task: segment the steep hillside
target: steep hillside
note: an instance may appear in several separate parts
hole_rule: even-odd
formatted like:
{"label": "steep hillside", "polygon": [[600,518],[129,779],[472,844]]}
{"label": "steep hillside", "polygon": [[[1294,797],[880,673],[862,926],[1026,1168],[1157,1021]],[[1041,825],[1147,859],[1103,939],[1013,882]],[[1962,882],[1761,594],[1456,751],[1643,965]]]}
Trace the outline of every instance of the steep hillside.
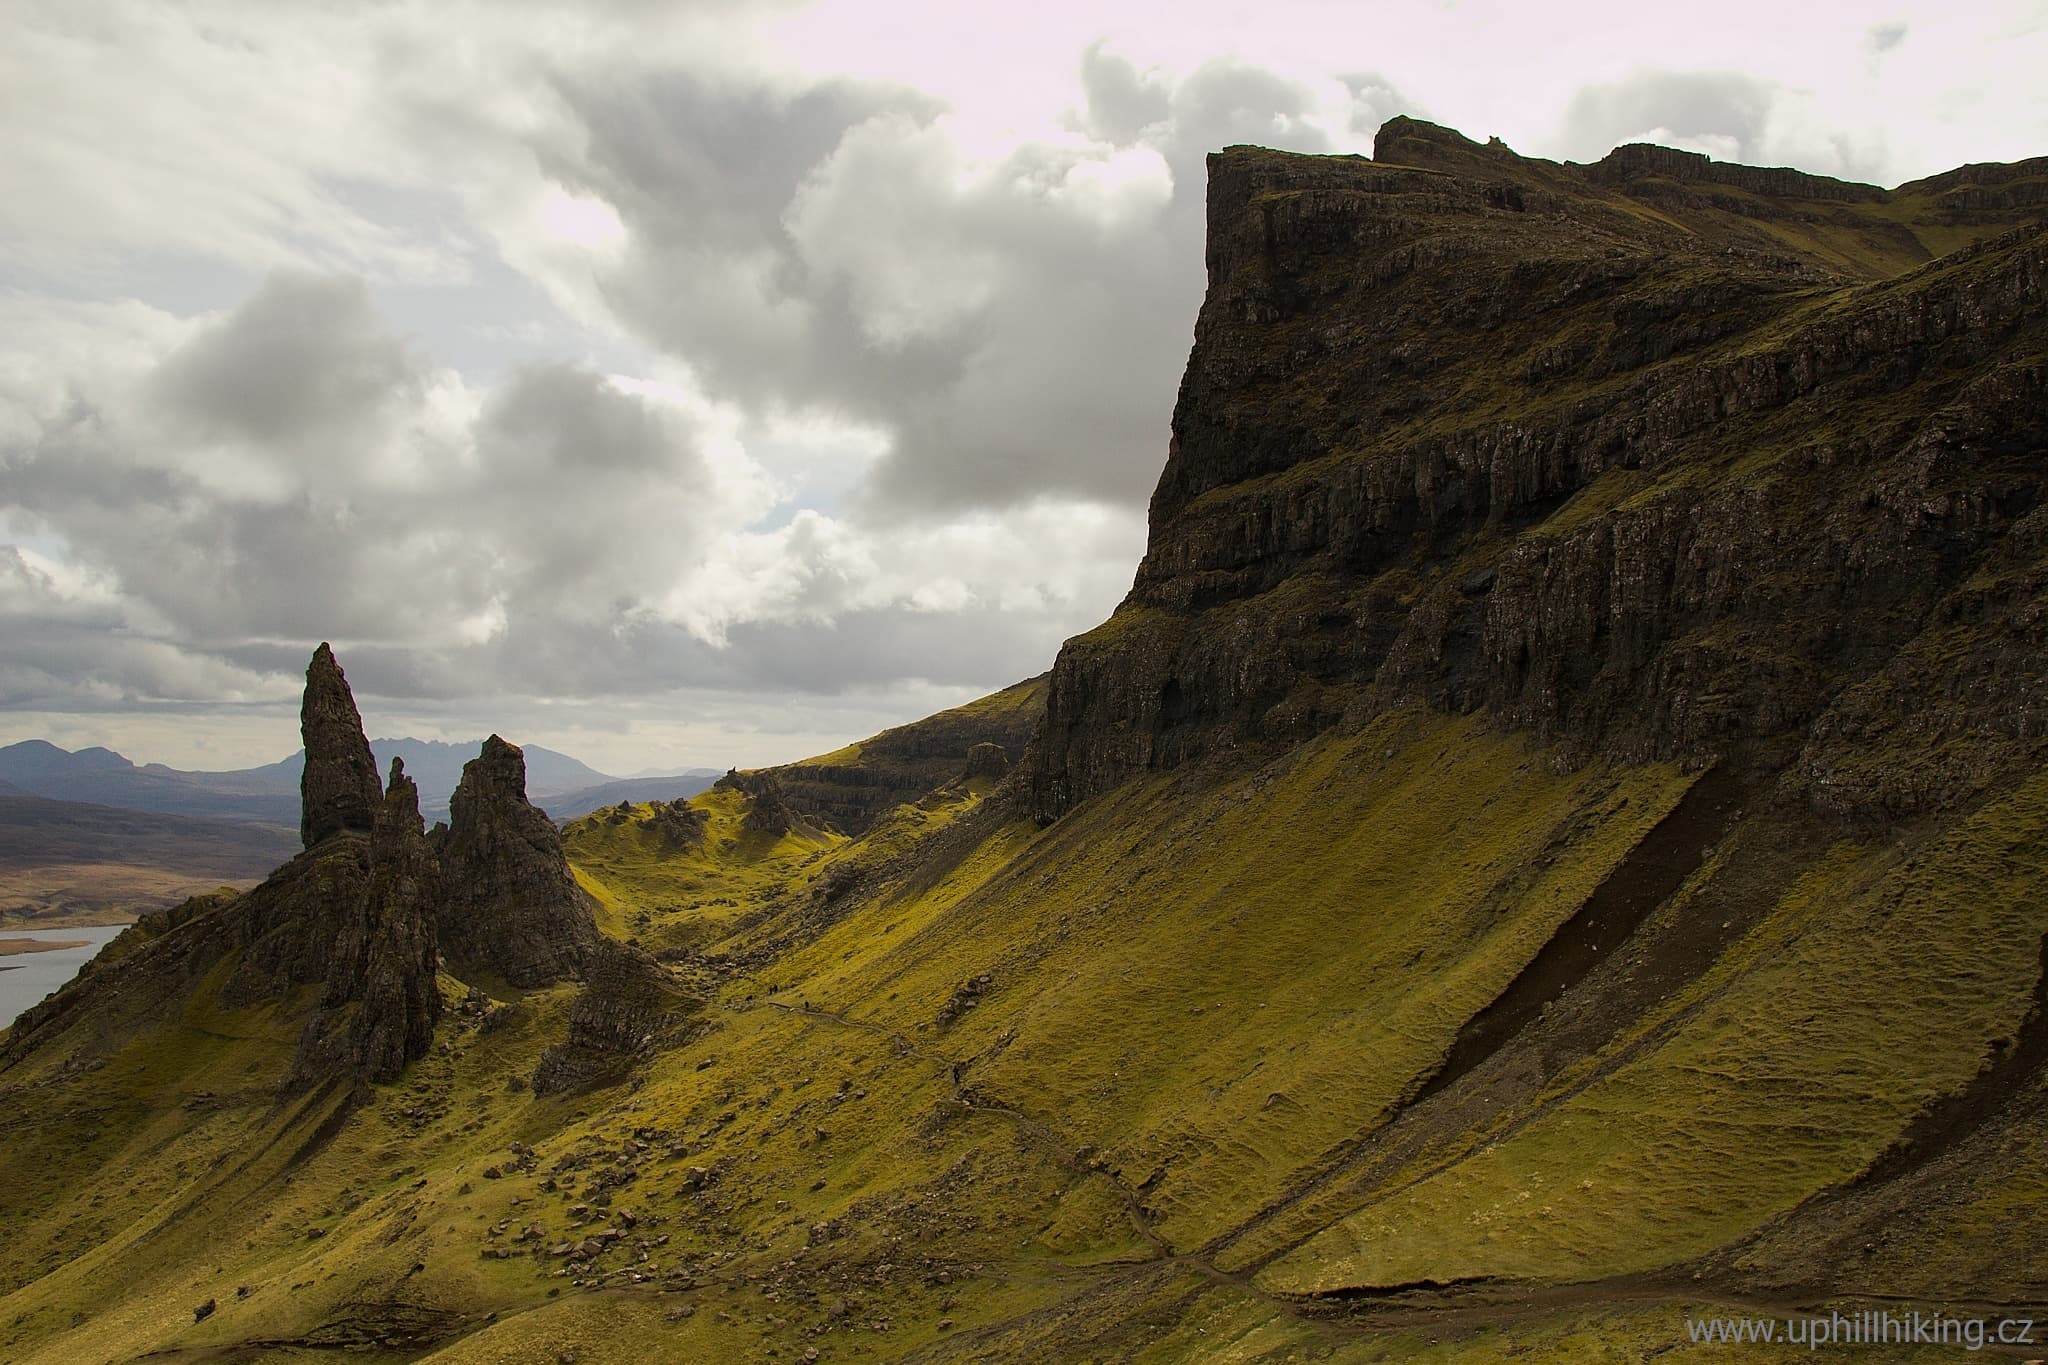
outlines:
{"label": "steep hillside", "polygon": [[[2048,549],[2041,166],[1974,167],[1892,192],[1630,148],[1592,167],[1553,166],[1398,119],[1370,161],[1232,149],[1211,159],[1210,283],[1132,596],[1039,681],[805,764],[733,775],[690,800],[609,807],[553,835],[488,744],[460,809],[499,815],[424,841],[401,773],[381,787],[331,690],[305,853],[260,889],[149,921],[0,1044],[0,1358],[272,1359],[336,1348],[391,1361],[1643,1361],[1692,1349],[1691,1319],[1880,1312],[2048,1320],[2048,768],[2041,750]],[[1805,1341],[1713,1349],[1737,1361],[1811,1360]],[[1866,1359],[1952,1360],[1953,1348],[1892,1344]]]}
{"label": "steep hillside", "polygon": [[710,787],[719,775],[714,769],[666,776],[618,779],[554,795],[536,792],[537,797],[551,816],[559,821],[572,820],[621,803],[685,800]]}
{"label": "steep hillside", "polygon": [[987,775],[1001,776],[1022,752],[1037,726],[1043,710],[1045,678],[1024,681],[974,702],[880,734],[828,754],[766,771],[784,800],[810,820],[847,834],[859,834],[890,810],[966,773],[971,765]]}

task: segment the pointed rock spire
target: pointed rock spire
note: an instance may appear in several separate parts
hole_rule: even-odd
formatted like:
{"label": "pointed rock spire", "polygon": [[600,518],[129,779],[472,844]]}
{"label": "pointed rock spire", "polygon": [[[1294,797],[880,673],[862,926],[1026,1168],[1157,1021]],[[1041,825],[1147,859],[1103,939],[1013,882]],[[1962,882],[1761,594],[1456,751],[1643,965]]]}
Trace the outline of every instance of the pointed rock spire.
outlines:
{"label": "pointed rock spire", "polygon": [[302,705],[302,738],[305,756],[302,777],[302,842],[308,849],[343,830],[370,832],[382,795],[375,762],[346,678],[329,645],[323,641],[311,658]]}
{"label": "pointed rock spire", "polygon": [[436,980],[438,956],[430,906],[436,878],[425,840],[416,787],[394,755],[387,791],[377,810],[371,841],[371,888],[367,927],[370,934],[359,993],[362,1004],[352,1023],[351,1051],[363,1074],[376,1081],[396,1080],[408,1063],[428,1051],[441,1005]]}
{"label": "pointed rock spire", "polygon": [[437,938],[451,971],[468,980],[473,973],[489,973],[516,987],[534,987],[581,975],[599,937],[589,904],[569,870],[554,822],[526,799],[523,751],[493,734],[483,745],[479,758],[469,761],[451,801],[450,826],[438,846],[443,892],[437,899]]}
{"label": "pointed rock spire", "polygon": [[367,880],[351,895],[324,897],[308,911],[324,920],[322,937],[333,946],[319,1008],[305,1027],[286,1084],[290,1087],[345,1075],[379,1083],[398,1079],[409,1062],[427,1053],[441,1009],[431,903],[437,876],[425,840],[415,784],[404,773],[402,761],[394,757],[389,787],[377,806],[367,852]]}

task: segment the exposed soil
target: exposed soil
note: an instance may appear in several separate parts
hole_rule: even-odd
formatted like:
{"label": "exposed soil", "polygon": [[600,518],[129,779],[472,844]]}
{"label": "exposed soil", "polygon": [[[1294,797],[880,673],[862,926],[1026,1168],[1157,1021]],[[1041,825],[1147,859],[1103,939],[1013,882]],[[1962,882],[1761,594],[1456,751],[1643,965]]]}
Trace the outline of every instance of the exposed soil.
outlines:
{"label": "exposed soil", "polygon": [[1669,898],[1702,863],[1713,845],[1725,836],[1743,807],[1746,785],[1725,763],[1705,772],[1661,821],[1638,843],[1500,996],[1465,1023],[1440,1069],[1417,1091],[1416,1102],[1424,1101],[1465,1077],[1597,966],[1606,961],[1656,907]]}

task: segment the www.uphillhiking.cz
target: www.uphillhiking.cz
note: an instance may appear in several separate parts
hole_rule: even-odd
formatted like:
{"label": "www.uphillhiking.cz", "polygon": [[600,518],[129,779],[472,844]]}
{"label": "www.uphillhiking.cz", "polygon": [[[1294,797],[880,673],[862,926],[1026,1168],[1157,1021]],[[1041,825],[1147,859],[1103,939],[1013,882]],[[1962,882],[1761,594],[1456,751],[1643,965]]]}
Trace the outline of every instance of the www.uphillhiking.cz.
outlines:
{"label": "www.uphillhiking.cz", "polygon": [[1991,1345],[2020,1346],[2040,1344],[2044,1338],[2033,1319],[1965,1317],[1915,1311],[1900,1313],[1874,1309],[1847,1313],[1779,1318],[1686,1318],[1685,1325],[1692,1344],[1789,1344],[1814,1350],[1838,1346],[1910,1345],[1952,1346],[1975,1352]]}

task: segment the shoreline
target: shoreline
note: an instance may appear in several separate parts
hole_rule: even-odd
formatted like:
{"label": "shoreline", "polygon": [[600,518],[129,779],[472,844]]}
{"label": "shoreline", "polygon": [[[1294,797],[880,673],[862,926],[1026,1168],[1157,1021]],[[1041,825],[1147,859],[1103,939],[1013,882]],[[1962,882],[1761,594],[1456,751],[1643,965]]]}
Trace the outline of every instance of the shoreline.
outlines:
{"label": "shoreline", "polygon": [[[70,940],[9,937],[0,934],[0,957],[47,951],[55,951],[91,946],[92,940],[88,939]],[[63,926],[67,928],[86,926]]]}

